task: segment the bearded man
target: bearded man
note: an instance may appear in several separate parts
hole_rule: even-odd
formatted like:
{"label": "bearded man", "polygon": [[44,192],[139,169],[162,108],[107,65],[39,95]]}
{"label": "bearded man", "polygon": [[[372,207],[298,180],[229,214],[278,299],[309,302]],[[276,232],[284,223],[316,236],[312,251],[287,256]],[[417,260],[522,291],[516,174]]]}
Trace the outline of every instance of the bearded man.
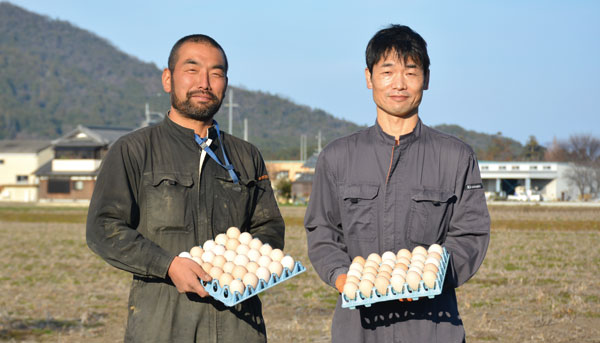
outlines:
{"label": "bearded man", "polygon": [[207,271],[191,259],[178,257],[179,253],[199,245],[234,225],[276,248],[284,248],[284,223],[277,206],[264,163],[259,151],[251,144],[222,132],[213,118],[222,103],[228,83],[227,73],[228,65],[224,50],[216,41],[206,35],[191,35],[182,38],[172,48],[167,67],[162,74],[163,89],[171,95],[171,109],[160,124],[135,131],[117,140],[106,155],[99,173],[89,210],[87,225],[87,242],[90,248],[110,264],[133,274],[129,300],[129,313],[125,337],[125,342],[266,342],[266,334],[259,297],[253,297],[233,307],[227,307],[210,297],[199,280],[211,281]]}

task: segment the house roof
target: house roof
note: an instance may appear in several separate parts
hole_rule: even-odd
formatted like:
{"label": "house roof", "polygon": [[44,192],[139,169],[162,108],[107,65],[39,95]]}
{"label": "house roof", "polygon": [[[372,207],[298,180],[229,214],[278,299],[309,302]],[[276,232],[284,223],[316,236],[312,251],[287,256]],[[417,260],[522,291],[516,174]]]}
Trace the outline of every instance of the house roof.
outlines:
{"label": "house roof", "polygon": [[319,154],[319,152],[315,151],[306,161],[303,166],[303,167],[315,169]]}
{"label": "house roof", "polygon": [[77,128],[52,142],[57,147],[84,146],[105,146],[110,145],[120,137],[132,131],[132,128],[99,126],[88,126],[78,125]]}
{"label": "house roof", "polygon": [[314,174],[312,173],[302,173],[301,176],[296,179],[293,183],[312,183],[314,178]]}
{"label": "house roof", "polygon": [[51,141],[47,140],[0,140],[0,153],[36,153],[41,151],[51,146]]}

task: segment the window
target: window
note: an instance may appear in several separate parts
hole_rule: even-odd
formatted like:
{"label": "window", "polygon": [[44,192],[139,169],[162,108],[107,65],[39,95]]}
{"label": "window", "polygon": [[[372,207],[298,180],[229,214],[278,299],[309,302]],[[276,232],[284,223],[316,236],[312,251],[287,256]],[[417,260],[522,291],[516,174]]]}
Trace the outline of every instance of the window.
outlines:
{"label": "window", "polygon": [[515,166],[513,165],[511,169],[514,170],[518,170],[521,168],[519,166]]}
{"label": "window", "polygon": [[26,175],[18,175],[16,176],[17,184],[26,184],[28,181],[28,176]]}
{"label": "window", "polygon": [[530,166],[529,169],[532,170],[538,170],[538,166]]}
{"label": "window", "polygon": [[551,166],[544,166],[543,169],[546,170],[550,170],[551,168]]}
{"label": "window", "polygon": [[83,190],[84,186],[84,185],[83,181],[79,180],[73,183],[73,188],[78,191],[79,191]]}
{"label": "window", "polygon": [[49,179],[48,182],[48,193],[63,193],[67,194],[70,193],[70,181],[67,179]]}
{"label": "window", "polygon": [[481,170],[489,170],[489,166],[483,166],[482,165]]}
{"label": "window", "polygon": [[506,166],[501,165],[500,167],[499,165],[499,170],[506,170]]}
{"label": "window", "polygon": [[4,159],[0,159],[0,165],[3,165],[4,163]]}

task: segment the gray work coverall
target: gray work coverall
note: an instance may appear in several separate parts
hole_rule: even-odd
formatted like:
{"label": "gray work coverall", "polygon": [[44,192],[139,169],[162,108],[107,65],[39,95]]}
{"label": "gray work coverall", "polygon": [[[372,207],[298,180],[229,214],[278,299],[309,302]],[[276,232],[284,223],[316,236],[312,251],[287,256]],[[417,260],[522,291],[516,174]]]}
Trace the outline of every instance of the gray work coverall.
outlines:
{"label": "gray work coverall", "polygon": [[[129,299],[129,312],[125,342],[265,342],[266,336],[260,301],[256,296],[230,308],[210,297],[204,298],[190,294],[180,294],[166,274],[171,262],[181,251],[187,251],[233,226],[248,232],[274,247],[283,248],[284,238],[284,223],[277,206],[264,163],[257,149],[248,143],[222,132],[222,141],[229,158],[240,178],[240,184],[234,184],[228,172],[207,156],[200,167],[201,151],[194,139],[194,132],[171,121],[167,116],[162,123],[136,131],[121,138],[112,146],[104,160],[97,181],[89,210],[87,226],[87,241],[90,248],[110,264],[134,274]],[[223,163],[221,148],[213,127],[209,131],[212,149]]]}
{"label": "gray work coverall", "polygon": [[388,301],[374,304],[370,307],[361,306],[353,310],[342,308],[340,295],[333,318],[331,335],[333,342],[462,342],[465,336],[454,289],[472,277],[483,261],[490,238],[490,222],[476,158],[471,148],[456,138],[427,127],[419,121],[412,133],[400,137],[398,146],[393,136],[385,134],[378,124],[367,129],[332,142],[321,153],[317,163],[310,200],[305,219],[309,257],[319,276],[328,284],[335,287],[336,278],[347,271],[352,259],[357,256],[367,257],[371,253],[396,252],[402,248],[411,249],[418,245],[426,247],[434,243],[443,244],[451,255],[442,293],[432,299],[426,298],[411,302]]}

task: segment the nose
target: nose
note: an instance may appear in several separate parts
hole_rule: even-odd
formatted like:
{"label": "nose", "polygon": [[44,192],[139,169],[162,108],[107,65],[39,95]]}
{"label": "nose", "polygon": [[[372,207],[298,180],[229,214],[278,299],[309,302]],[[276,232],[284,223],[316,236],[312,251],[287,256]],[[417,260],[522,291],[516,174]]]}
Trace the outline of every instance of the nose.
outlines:
{"label": "nose", "polygon": [[210,81],[208,71],[198,72],[196,83],[196,87],[202,90],[211,90]]}
{"label": "nose", "polygon": [[394,78],[392,82],[392,87],[395,89],[402,90],[406,89],[406,81],[405,76],[401,74],[397,74]]}

